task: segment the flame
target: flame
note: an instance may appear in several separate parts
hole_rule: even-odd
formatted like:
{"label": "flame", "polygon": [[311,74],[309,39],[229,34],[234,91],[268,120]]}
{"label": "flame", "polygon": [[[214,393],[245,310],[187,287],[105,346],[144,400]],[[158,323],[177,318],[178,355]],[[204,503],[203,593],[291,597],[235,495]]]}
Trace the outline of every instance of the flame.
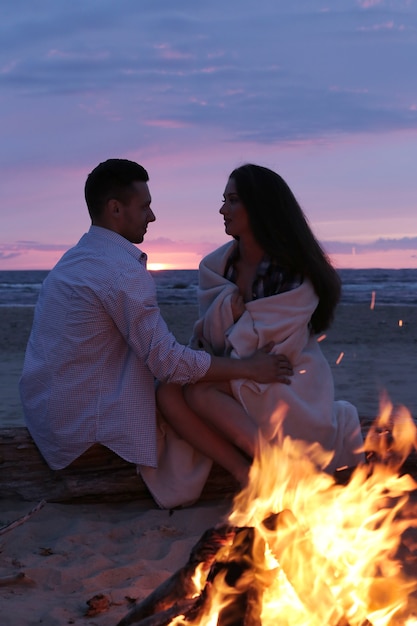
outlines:
{"label": "flame", "polygon": [[389,465],[393,471],[397,471],[411,452],[413,448],[417,448],[417,429],[410,413],[406,407],[402,406],[397,407],[395,410],[386,393],[382,393],[380,401],[380,407],[379,416],[374,422],[368,432],[365,442],[365,448],[369,460],[374,461],[382,461],[385,465]]}
{"label": "flame", "polygon": [[[416,442],[416,428],[407,409],[395,410],[385,396],[381,401],[381,414],[371,429],[365,443],[369,463],[354,468],[347,484],[338,484],[336,478],[322,471],[331,454],[316,445],[284,438],[276,446],[259,441],[259,449],[252,466],[248,485],[235,498],[227,523],[237,531],[216,556],[217,574],[207,580],[207,572],[199,569],[194,581],[198,593],[205,592],[204,612],[196,622],[184,621],[180,616],[171,624],[197,623],[201,626],[238,623],[262,626],[385,626],[392,624],[417,626],[417,618],[406,614],[409,597],[417,588],[417,581],[408,579],[397,556],[402,534],[411,526],[417,526],[417,520],[405,513],[409,495],[417,486],[411,476],[396,472]],[[242,621],[236,620],[233,611],[242,610],[242,601],[248,612]]]}

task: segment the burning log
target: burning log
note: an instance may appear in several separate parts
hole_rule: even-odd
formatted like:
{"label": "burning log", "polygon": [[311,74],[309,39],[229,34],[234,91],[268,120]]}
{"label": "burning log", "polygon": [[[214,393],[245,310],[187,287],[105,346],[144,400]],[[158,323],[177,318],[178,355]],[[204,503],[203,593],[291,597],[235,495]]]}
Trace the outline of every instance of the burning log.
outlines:
{"label": "burning log", "polygon": [[191,620],[194,613],[199,602],[199,598],[197,599],[192,599],[180,600],[176,602],[171,606],[155,614],[149,615],[143,619],[128,621],[123,621],[129,618],[128,616],[119,622],[118,626],[122,624],[129,625],[135,623],[139,624],[139,626],[168,626],[174,618],[181,616]]}
{"label": "burning log", "polygon": [[257,570],[264,565],[264,557],[265,545],[262,539],[256,536],[255,529],[251,527],[237,530],[226,561],[216,561],[211,568],[203,594],[212,597],[219,586],[224,607],[220,610],[216,626],[261,626],[261,619],[263,590]]}
{"label": "burning log", "polygon": [[[255,527],[244,527],[238,528],[225,525],[206,531],[191,551],[187,563],[136,606],[119,622],[116,626],[168,626],[177,616],[192,624],[199,624],[213,609],[218,611],[217,626],[261,626],[262,604],[265,590],[271,584],[276,571],[267,569],[265,558],[265,541]],[[287,509],[265,518],[263,525],[269,546],[291,586],[306,609],[324,623],[335,626],[351,626],[346,614],[351,607],[342,606],[323,579],[337,576],[337,572],[332,572],[325,558],[318,555],[307,533],[303,531],[292,512]],[[207,574],[203,589],[200,593],[193,579],[199,565]],[[360,626],[372,626],[371,622],[364,618]]]}
{"label": "burning log", "polygon": [[[169,626],[175,618],[182,618],[181,623],[203,624],[205,619],[218,626],[262,626],[263,601],[268,602],[268,587],[272,592],[277,581],[277,572],[282,572],[307,613],[322,623],[331,626],[351,626],[350,615],[356,625],[372,626],[371,622],[353,604],[354,600],[350,595],[340,596],[333,591],[328,581],[334,580],[336,589],[339,582],[337,569],[324,556],[319,554],[309,536],[289,508],[265,518],[261,527],[232,527],[226,525],[206,531],[192,550],[186,564],[124,617],[116,626]],[[199,590],[193,580],[198,566],[202,566],[203,590]],[[266,544],[279,564],[271,569],[266,562]],[[378,603],[378,583],[370,597],[371,611],[376,610]]]}
{"label": "burning log", "polygon": [[[167,626],[174,618],[182,615],[186,620],[197,624],[201,616],[209,611],[214,597],[220,588],[222,603],[217,622],[217,626],[261,626],[262,595],[263,591],[258,574],[259,567],[263,565],[265,544],[262,539],[255,535],[255,528],[247,528],[235,529],[225,526],[206,531],[191,552],[187,564],[161,585],[123,618],[116,626],[129,626],[134,623],[143,626]],[[205,585],[200,595],[193,597],[198,592],[192,579],[198,564],[203,564],[204,569],[208,572]],[[220,548],[233,539],[226,558],[215,560]]]}
{"label": "burning log", "polygon": [[[186,608],[189,612],[195,607],[197,600],[189,601],[198,592],[192,579],[198,565],[202,564],[205,571],[209,570],[220,548],[233,538],[235,531],[229,526],[222,526],[207,530],[193,548],[187,563],[157,588],[139,604],[134,607],[116,626],[128,626],[135,623],[146,624],[154,626],[164,624],[162,614],[158,617],[154,614],[165,612],[168,608],[173,610],[168,612],[171,616],[167,624],[177,615],[181,615]],[[145,622],[146,618],[152,616],[156,619]],[[184,605],[183,599],[187,600]]]}

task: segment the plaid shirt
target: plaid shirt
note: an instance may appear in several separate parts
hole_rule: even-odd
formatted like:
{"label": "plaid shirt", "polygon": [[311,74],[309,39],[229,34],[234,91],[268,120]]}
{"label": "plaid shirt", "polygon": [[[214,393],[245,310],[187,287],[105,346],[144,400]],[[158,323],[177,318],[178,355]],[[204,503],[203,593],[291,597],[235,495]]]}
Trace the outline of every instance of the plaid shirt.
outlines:
{"label": "plaid shirt", "polygon": [[143,465],[157,466],[157,447],[154,378],[180,383],[195,382],[207,372],[212,358],[207,353],[192,350],[176,342],[161,315],[157,302],[155,282],[146,268],[146,255],[117,233],[93,225],[76,246],[65,254],[45,280],[36,306],[34,322],[27,349],[20,386],[21,396],[27,427],[50,468],[59,469],[65,467],[95,443],[103,444],[128,461]]}
{"label": "plaid shirt", "polygon": [[[255,279],[252,285],[252,300],[270,296],[289,291],[301,285],[303,281],[301,274],[293,275],[289,272],[281,267],[275,259],[265,255],[258,267]],[[236,263],[239,257],[239,252],[236,246],[227,261],[224,273],[224,277],[234,283],[236,283],[237,278]]]}

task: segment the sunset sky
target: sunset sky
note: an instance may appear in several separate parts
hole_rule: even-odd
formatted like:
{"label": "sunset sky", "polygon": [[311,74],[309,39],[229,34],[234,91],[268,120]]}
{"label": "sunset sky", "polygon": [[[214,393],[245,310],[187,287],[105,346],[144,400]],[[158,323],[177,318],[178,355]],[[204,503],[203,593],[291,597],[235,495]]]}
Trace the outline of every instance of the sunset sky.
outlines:
{"label": "sunset sky", "polygon": [[87,175],[98,163],[111,157],[127,158],[140,162],[148,170],[156,222],[150,225],[142,249],[148,253],[150,267],[196,268],[202,256],[227,240],[219,210],[229,171],[246,161],[261,164],[278,171],[291,186],[317,236],[338,267],[417,267],[417,0],[164,0],[18,0],[0,3],[0,57],[1,193],[0,269],[48,269],[90,226],[82,192]]}

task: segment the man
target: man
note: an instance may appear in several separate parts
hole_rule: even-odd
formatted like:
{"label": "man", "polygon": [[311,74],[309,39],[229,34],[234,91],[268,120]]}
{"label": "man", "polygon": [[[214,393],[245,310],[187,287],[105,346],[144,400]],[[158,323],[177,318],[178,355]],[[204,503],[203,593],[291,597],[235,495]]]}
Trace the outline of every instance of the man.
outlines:
{"label": "man", "polygon": [[44,281],[35,311],[33,326],[27,348],[20,386],[21,397],[27,426],[42,455],[52,469],[60,469],[68,465],[95,443],[103,444],[129,462],[151,467],[157,467],[156,427],[154,379],[183,384],[204,380],[252,378],[260,382],[287,381],[292,369],[285,357],[268,355],[266,349],[245,360],[212,357],[203,351],[195,351],[176,342],[161,315],[157,302],[155,283],[146,268],[146,255],[134,245],[142,242],[149,223],[155,221],[148,184],[148,174],[141,165],[124,159],[110,159],[100,164],[89,174],[85,186],[85,197],[92,224],[89,230],[72,249],[66,252]]}

